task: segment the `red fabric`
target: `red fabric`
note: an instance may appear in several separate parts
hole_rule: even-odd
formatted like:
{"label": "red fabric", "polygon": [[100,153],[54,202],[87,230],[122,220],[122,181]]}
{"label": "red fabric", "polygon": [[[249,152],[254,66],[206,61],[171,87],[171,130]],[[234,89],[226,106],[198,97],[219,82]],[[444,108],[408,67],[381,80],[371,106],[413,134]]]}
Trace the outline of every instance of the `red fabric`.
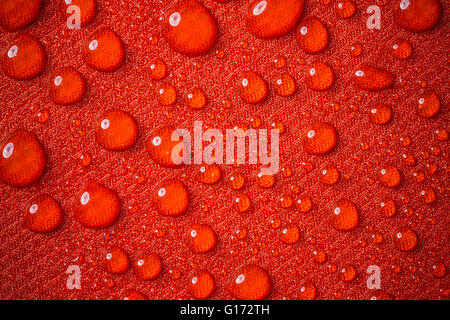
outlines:
{"label": "red fabric", "polygon": [[[307,1],[303,17],[316,16],[326,25],[330,35],[329,48],[316,56],[299,50],[294,31],[278,39],[258,39],[248,32],[244,17],[247,13],[247,1],[235,0],[225,3],[208,0],[202,1],[218,20],[219,38],[213,49],[197,58],[175,53],[163,37],[160,18],[172,1],[100,1],[95,19],[80,30],[67,30],[65,12],[56,0],[45,0],[37,21],[22,30],[33,35],[44,44],[48,57],[46,70],[35,79],[19,82],[0,74],[0,124],[2,141],[15,129],[24,128],[35,133],[46,149],[48,160],[46,173],[35,185],[21,189],[0,183],[0,299],[101,299],[122,298],[129,289],[137,290],[152,299],[192,298],[187,286],[195,269],[206,269],[214,276],[216,288],[210,299],[228,299],[232,297],[225,287],[237,269],[252,262],[268,270],[273,286],[268,299],[297,299],[305,283],[313,283],[319,299],[369,299],[375,292],[366,288],[368,265],[381,266],[381,290],[398,299],[448,299],[449,276],[436,277],[433,266],[448,265],[448,191],[448,141],[437,140],[436,130],[449,130],[447,109],[448,93],[448,1],[443,1],[444,10],[439,24],[429,32],[413,33],[398,27],[393,21],[394,1],[378,2],[382,9],[381,30],[373,32],[366,27],[366,9],[373,1],[357,1],[356,16],[343,20],[336,15],[334,1]],[[221,165],[224,177],[212,187],[197,181],[198,166],[187,165],[177,169],[163,168],[150,159],[144,146],[151,129],[167,124],[192,130],[194,120],[202,120],[206,126],[223,130],[239,125],[250,127],[254,117],[261,118],[261,128],[271,128],[272,123],[284,125],[285,130],[281,135],[281,167],[292,171],[292,177],[278,172],[274,187],[263,189],[256,183],[257,167]],[[102,230],[86,229],[73,218],[75,196],[89,178],[117,191],[122,203],[121,215],[112,227]],[[140,135],[134,147],[123,152],[105,151],[95,140],[94,119],[112,107],[130,112],[137,119]],[[126,47],[126,60],[119,70],[107,73],[97,72],[87,66],[81,55],[82,45],[91,33],[105,25],[119,34]],[[100,263],[108,248],[118,246],[129,254],[131,261],[144,252],[156,252],[162,259],[163,271],[155,281],[140,281],[132,268],[122,275],[109,275]],[[33,233],[23,226],[22,213],[29,199],[41,193],[50,193],[64,209],[64,223],[57,231],[44,234]],[[85,76],[88,86],[85,100],[73,106],[59,106],[53,103],[48,93],[53,69],[71,65]],[[176,177],[185,183],[191,196],[188,212],[180,217],[161,217],[150,200],[154,185],[167,177]],[[333,151],[325,155],[310,155],[303,150],[301,138],[306,127],[317,121],[332,123],[338,132],[338,143]],[[391,71],[396,77],[394,88],[375,92],[358,89],[351,78],[360,63],[368,63]],[[259,105],[248,105],[240,99],[237,88],[238,77],[247,70],[257,71],[269,84],[269,97]],[[217,233],[217,243],[211,252],[196,255],[185,245],[184,232],[195,223],[208,223]],[[347,232],[336,231],[328,221],[329,213],[340,199],[351,199],[358,208],[360,221],[357,229]],[[306,86],[304,76],[314,61],[326,62],[334,68],[335,80],[332,89],[322,92],[312,91]],[[417,101],[422,92],[432,89],[441,99],[441,112],[433,119],[421,119],[416,112]],[[402,185],[393,189],[382,186],[377,180],[377,172],[383,164],[394,164],[402,173]],[[419,237],[418,245],[412,252],[400,252],[394,245],[395,234],[403,227],[411,227]],[[369,119],[371,105],[384,102],[393,105],[393,119],[385,126],[373,125]],[[298,91],[291,97],[276,96],[273,86],[276,76],[286,72],[295,78]],[[184,102],[185,92],[199,86],[208,97],[208,105],[202,110],[189,109]],[[178,100],[175,106],[163,106],[158,103],[156,90],[164,82],[177,87]],[[296,200],[305,194],[313,200],[313,209],[307,213],[296,212],[295,205],[281,209],[280,198],[287,195]],[[406,39],[413,47],[413,55],[405,61],[396,60],[389,52],[396,39]],[[67,290],[65,269],[74,263],[82,269],[82,290]],[[301,232],[300,242],[290,245],[280,241],[282,227],[291,222],[297,223]],[[338,183],[328,186],[319,181],[322,169],[333,163],[342,175]],[[151,80],[149,66],[158,57],[168,65],[168,76],[161,81]],[[233,209],[234,196],[246,193],[254,205],[249,213],[242,214]],[[389,196],[397,203],[397,214],[389,219],[380,216],[379,203]],[[233,191],[226,178],[239,171],[247,179],[243,191]],[[433,204],[423,204],[419,192],[429,187],[436,191],[437,199]],[[349,264],[355,267],[357,275],[353,281],[343,282],[339,273]],[[18,32],[0,31],[0,47],[5,48]],[[322,264],[314,261],[313,250],[324,249],[328,260]],[[414,166],[405,165],[402,159],[404,152],[417,158]],[[79,159],[82,154],[92,156],[90,166],[82,167]],[[362,45],[362,54],[356,58],[351,55],[351,46]],[[48,121],[39,123],[37,113],[50,113]],[[275,68],[274,59],[286,59],[286,67]],[[426,174],[422,183],[414,182],[414,172]],[[371,239],[374,233],[382,233],[383,241],[377,244]],[[437,165],[434,175],[427,174],[427,165]],[[272,229],[271,220],[281,222],[280,228]],[[300,193],[292,194],[291,185],[298,185]],[[411,139],[411,144],[405,147],[400,140]],[[241,239],[236,236],[237,230],[247,235]]]}

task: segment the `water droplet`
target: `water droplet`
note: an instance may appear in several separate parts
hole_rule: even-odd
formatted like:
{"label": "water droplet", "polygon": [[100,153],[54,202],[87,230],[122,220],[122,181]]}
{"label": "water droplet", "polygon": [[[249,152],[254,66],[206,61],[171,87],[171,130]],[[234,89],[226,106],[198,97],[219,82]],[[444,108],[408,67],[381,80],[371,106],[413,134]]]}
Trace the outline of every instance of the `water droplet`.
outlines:
{"label": "water droplet", "polygon": [[276,80],[274,85],[276,93],[281,96],[286,97],[290,96],[294,94],[296,90],[296,84],[294,78],[289,74],[284,74],[279,77]]}
{"label": "water droplet", "polygon": [[175,103],[177,99],[177,94],[176,90],[174,86],[170,84],[163,84],[157,91],[157,98],[159,103],[164,106],[169,106],[175,104]]}
{"label": "water droplet", "polygon": [[278,229],[281,225],[281,220],[277,217],[276,217],[270,221],[270,227],[274,229]]}
{"label": "water droplet", "polygon": [[272,288],[271,280],[269,275],[267,271],[259,266],[254,264],[250,264],[243,267],[239,269],[235,272],[236,276],[232,279],[227,287],[228,289],[235,298],[241,300],[258,300],[263,299],[268,296]]}
{"label": "water droplet", "polygon": [[333,226],[336,230],[343,231],[347,231],[352,230],[356,228],[359,222],[359,216],[358,211],[355,205],[350,201],[345,199],[341,199],[343,200],[338,201],[336,206],[330,214],[330,220]]}
{"label": "water droplet", "polygon": [[409,42],[408,42],[404,40],[398,40],[393,46],[391,51],[392,57],[393,55],[396,59],[403,60],[404,60],[410,57],[412,53],[412,47]]}
{"label": "water droplet", "polygon": [[125,50],[121,39],[115,32],[108,28],[101,28],[89,36],[89,38],[83,46],[82,51],[85,63],[92,68],[98,71],[104,71],[104,72],[117,70],[122,65],[125,58]]}
{"label": "water droplet", "polygon": [[414,166],[416,164],[416,160],[414,156],[408,153],[409,154],[404,154],[402,155],[402,159],[403,163],[410,166]]}
{"label": "water droplet", "polygon": [[312,207],[312,201],[309,197],[305,196],[303,196],[296,201],[296,207],[298,212],[305,213],[310,211]]}
{"label": "water droplet", "polygon": [[211,295],[214,290],[215,286],[215,282],[213,276],[208,271],[204,270],[197,270],[194,274],[189,283],[189,289],[192,294],[196,299],[203,300],[207,298]]}
{"label": "water droplet", "polygon": [[128,149],[134,145],[138,136],[138,129],[136,121],[132,115],[127,112],[119,110],[109,110],[102,114],[97,121],[95,130],[96,136],[96,140],[104,149],[115,151],[122,151]]}
{"label": "water droplet", "polygon": [[141,256],[133,265],[134,270],[137,276],[141,280],[153,280],[157,278],[160,274],[162,269],[162,262],[159,256],[155,253],[146,254]]}
{"label": "water droplet", "polygon": [[167,69],[166,64],[160,59],[156,59],[150,66],[150,74],[151,78],[157,80],[161,80],[166,77],[167,73]]}
{"label": "water droplet", "polygon": [[86,167],[90,165],[92,160],[91,154],[87,152],[85,152],[78,159],[81,166]]}
{"label": "water droplet", "polygon": [[389,218],[395,215],[397,210],[396,207],[395,202],[391,199],[386,199],[380,203],[380,211],[383,217]]}
{"label": "water droplet", "polygon": [[28,80],[34,78],[43,71],[46,65],[46,61],[47,59],[45,50],[42,44],[35,38],[28,34],[22,33],[17,35],[9,45],[9,50],[4,52],[2,62],[2,68],[7,76],[16,80]]}
{"label": "water droplet", "polygon": [[121,202],[116,192],[96,182],[88,182],[79,192],[74,207],[75,219],[87,228],[105,228],[110,226],[114,223],[120,212],[121,208]]}
{"label": "water droplet", "polygon": [[318,19],[314,17],[308,17],[303,20],[300,24],[297,31],[297,41],[301,49],[305,52],[310,54],[314,54],[324,51],[328,44],[328,32],[326,27],[323,22]]}
{"label": "water droplet", "polygon": [[273,174],[269,174],[263,175],[262,173],[258,173],[257,178],[258,185],[262,187],[263,188],[271,188],[275,183],[275,177]]}
{"label": "water droplet", "polygon": [[230,176],[229,181],[230,186],[233,190],[237,190],[241,189],[244,185],[245,183],[245,179],[243,175],[239,173],[233,174],[235,175]]}
{"label": "water droplet", "polygon": [[45,194],[34,198],[29,202],[32,204],[27,206],[24,211],[24,223],[25,227],[33,231],[38,232],[49,232],[54,230],[61,225],[63,220],[63,216],[62,209],[59,203],[53,198],[49,195]]}
{"label": "water droplet", "polygon": [[33,133],[22,129],[19,129],[12,133],[5,142],[0,146],[0,150],[2,150],[2,155],[0,158],[0,180],[9,185],[19,187],[29,186],[34,183],[43,175],[46,164],[46,153],[41,143]]}
{"label": "water droplet", "polygon": [[10,32],[12,32],[22,28],[34,22],[37,18],[39,16],[42,0],[13,0],[9,1],[3,1],[0,5],[0,25],[5,29]]}
{"label": "water droplet", "polygon": [[435,130],[435,135],[437,140],[442,141],[447,141],[448,139],[448,134],[447,130],[443,128],[438,128],[440,129]]}
{"label": "water droplet", "polygon": [[298,300],[314,300],[316,296],[316,290],[315,286],[311,283],[308,282],[303,286],[300,288],[299,293]]}
{"label": "water droplet", "polygon": [[71,67],[66,67],[62,68],[58,68],[53,72],[53,76],[50,85],[50,95],[53,102],[59,105],[70,105],[78,102],[85,96],[86,90],[86,82],[84,78],[75,68]]}
{"label": "water droplet", "polygon": [[[153,198],[153,201],[160,214],[167,216],[178,216],[184,214],[187,210],[189,206],[189,194],[187,189],[182,182],[176,179],[171,178],[163,181],[156,186]],[[160,190],[164,190],[163,192]]]}
{"label": "water droplet", "polygon": [[171,269],[168,272],[171,279],[176,280],[180,278],[181,277],[181,273],[179,269],[175,268]]}
{"label": "water droplet", "polygon": [[374,300],[381,300],[379,301],[386,300],[393,300],[393,297],[389,294],[381,290],[376,290],[375,294],[369,299]]}
{"label": "water droplet", "polygon": [[394,11],[394,20],[396,24],[412,32],[421,32],[430,29],[436,25],[440,18],[442,10],[442,4],[437,0],[401,0]]}
{"label": "water droplet", "polygon": [[282,56],[281,56],[277,57],[277,58],[273,60],[274,64],[277,69],[281,69],[281,68],[285,67],[286,63],[286,59]]}
{"label": "water droplet", "polygon": [[300,237],[300,231],[299,227],[295,224],[291,223],[281,230],[281,241],[287,244],[293,244],[299,241]]}
{"label": "water droplet", "polygon": [[436,93],[432,91],[430,92],[425,93],[419,98],[417,106],[417,112],[419,116],[426,119],[434,117],[439,111],[440,109],[440,100]]}
{"label": "water droplet", "polygon": [[379,232],[374,232],[376,233],[372,234],[372,240],[374,244],[381,244],[384,240],[384,239],[383,235]]}
{"label": "water droplet", "polygon": [[145,300],[149,299],[143,294],[135,290],[130,290],[126,292],[123,298],[123,300]]}
{"label": "water droplet", "polygon": [[211,250],[215,247],[216,243],[216,235],[214,231],[211,226],[204,224],[199,225],[195,225],[189,228],[188,229],[186,235],[186,243],[191,250],[195,253],[203,253],[207,252]]}
{"label": "water droplet", "polygon": [[392,109],[390,105],[386,104],[380,104],[370,108],[370,118],[371,122],[378,125],[382,125],[387,124],[390,120],[392,116]]}
{"label": "water droplet", "polygon": [[222,171],[218,165],[216,164],[213,164],[209,165],[204,165],[200,167],[198,178],[200,182],[211,185],[216,183],[221,179],[222,175]]}
{"label": "water droplet", "polygon": [[317,249],[313,251],[313,260],[318,263],[321,264],[325,263],[327,260],[327,255],[323,249],[321,248],[317,248]]}
{"label": "water droplet", "polygon": [[251,202],[249,197],[245,194],[241,194],[237,196],[234,201],[234,206],[239,213],[245,213],[249,211],[251,206]]}
{"label": "water droplet", "polygon": [[381,183],[383,185],[391,188],[396,187],[400,184],[401,180],[401,175],[397,167],[390,165],[388,165],[379,170],[379,180]]}
{"label": "water droplet", "polygon": [[348,265],[341,270],[341,274],[340,276],[342,281],[347,282],[353,281],[356,277],[356,270],[354,266],[350,265]]}
{"label": "water droplet", "polygon": [[[172,151],[182,140],[181,135],[179,140],[173,141],[171,140],[172,134],[177,130],[173,127],[167,126],[165,127],[161,127],[153,130],[150,135],[146,143],[146,148],[150,155],[151,159],[160,165],[166,167],[176,167],[181,165],[181,163],[179,164],[174,163],[172,159]],[[180,156],[183,156],[181,149],[180,151]]]}
{"label": "water droplet", "polygon": [[203,90],[197,88],[188,93],[188,94],[185,100],[187,106],[193,109],[200,109],[204,108],[207,103],[207,98]]}
{"label": "water droplet", "polygon": [[440,264],[436,265],[433,265],[432,268],[432,272],[435,277],[441,278],[445,276],[446,274],[446,268],[445,264]]}
{"label": "water droplet", "polygon": [[173,49],[178,52],[190,56],[197,56],[207,52],[215,45],[218,37],[218,29],[216,21],[214,17],[206,7],[200,2],[194,0],[192,1],[182,1],[177,3],[171,10],[164,20],[163,31],[166,39]]}
{"label": "water droplet", "polygon": [[395,77],[390,71],[383,69],[370,66],[364,64],[359,66],[353,77],[354,81],[359,88],[367,90],[378,90],[390,88],[392,87],[394,83]]}
{"label": "water droplet", "polygon": [[323,183],[328,185],[332,185],[338,182],[340,175],[338,169],[333,165],[328,165],[322,170],[320,180]]}
{"label": "water droplet", "polygon": [[418,239],[416,234],[413,230],[409,228],[405,228],[395,234],[394,241],[397,248],[401,251],[410,251],[414,249],[417,245]]}
{"label": "water droplet", "polygon": [[241,98],[246,102],[252,104],[256,104],[260,102],[266,98],[268,94],[268,88],[266,83],[264,79],[258,74],[254,72],[247,72],[240,77],[239,84],[239,90]]}
{"label": "water droplet", "polygon": [[332,150],[336,146],[337,140],[337,134],[335,129],[332,125],[327,123],[319,122],[315,123],[306,130],[303,136],[303,147],[308,153],[320,155],[324,154]]}
{"label": "water droplet", "polygon": [[107,272],[113,274],[122,274],[126,272],[129,268],[130,262],[129,264],[129,259],[127,253],[123,249],[119,248],[114,248],[108,252],[103,260],[104,267]]}
{"label": "water droplet", "polygon": [[435,202],[436,198],[436,192],[431,188],[426,188],[420,192],[420,196],[425,204],[430,204]]}
{"label": "water droplet", "polygon": [[336,12],[339,17],[343,19],[347,19],[353,17],[356,11],[356,6],[353,1],[347,0],[339,0],[336,7]]}
{"label": "water droplet", "polygon": [[308,71],[306,75],[306,83],[308,87],[313,90],[320,91],[324,91],[330,89],[334,82],[334,73],[332,69],[328,64],[321,62],[315,62]]}
{"label": "water droplet", "polygon": [[282,195],[280,199],[280,206],[283,208],[288,208],[292,206],[293,202],[292,197],[288,195]]}
{"label": "water droplet", "polygon": [[357,57],[361,55],[362,51],[362,46],[358,43],[356,43],[352,45],[350,49],[351,49],[351,54],[353,57]]}
{"label": "water droplet", "polygon": [[256,36],[256,37],[265,39],[279,37],[287,34],[295,28],[302,14],[304,6],[304,0],[286,0],[282,1],[276,0],[269,0],[265,1],[257,0],[253,0],[249,5],[247,17],[247,24],[250,32]]}

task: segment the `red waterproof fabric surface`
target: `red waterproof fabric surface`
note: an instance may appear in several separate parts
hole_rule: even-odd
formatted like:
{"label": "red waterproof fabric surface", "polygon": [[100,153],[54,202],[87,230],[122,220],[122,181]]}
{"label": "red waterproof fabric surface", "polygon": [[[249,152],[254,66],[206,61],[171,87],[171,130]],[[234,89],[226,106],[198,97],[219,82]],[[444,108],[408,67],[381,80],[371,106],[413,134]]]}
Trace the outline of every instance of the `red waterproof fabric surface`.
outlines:
{"label": "red waterproof fabric surface", "polygon": [[[0,183],[0,298],[5,299],[108,299],[125,297],[128,290],[136,290],[152,299],[190,299],[189,283],[195,270],[208,270],[216,280],[211,299],[228,299],[234,296],[226,288],[241,267],[253,263],[268,271],[273,287],[267,299],[305,299],[301,289],[315,287],[317,299],[365,299],[386,294],[398,299],[447,299],[449,294],[448,265],[448,130],[448,1],[442,1],[443,11],[439,22],[432,30],[416,33],[408,31],[394,23],[393,12],[399,1],[356,1],[357,13],[349,19],[341,19],[336,12],[337,1],[306,1],[303,17],[315,16],[325,24],[330,36],[328,47],[319,54],[303,53],[296,40],[295,31],[276,39],[259,39],[250,33],[245,21],[248,1],[234,0],[225,3],[209,0],[201,1],[217,19],[219,33],[217,43],[204,55],[190,57],[175,52],[164,38],[162,20],[173,1],[99,1],[94,21],[78,30],[67,29],[64,1],[44,0],[37,21],[20,30],[34,36],[42,42],[47,54],[47,67],[37,78],[19,82],[0,73],[0,133],[3,144],[15,129],[24,128],[36,134],[46,150],[48,161],[43,177],[30,187],[19,188]],[[253,165],[220,165],[224,175],[217,184],[209,186],[198,181],[199,165],[186,165],[177,169],[161,167],[150,158],[144,144],[152,129],[168,124],[192,130],[194,120],[202,120],[204,127],[226,130],[235,126],[251,128],[257,119],[261,122],[260,128],[283,128],[280,138],[280,171],[275,177],[275,185],[265,190],[257,184],[258,167]],[[122,202],[120,216],[113,226],[100,230],[87,229],[74,219],[74,206],[78,192],[90,178],[117,192]],[[128,111],[138,122],[139,136],[135,146],[122,152],[105,150],[96,142],[94,124],[99,115],[112,108]],[[80,50],[93,31],[106,26],[115,31],[123,41],[126,51],[125,61],[118,71],[103,73],[87,67]],[[132,268],[119,276],[105,272],[102,261],[111,247],[122,247],[133,262],[146,252],[156,253],[162,258],[163,271],[156,280],[141,281]],[[22,215],[32,197],[46,193],[52,195],[63,207],[64,222],[55,232],[37,234],[24,227]],[[81,102],[70,106],[58,106],[51,99],[49,91],[53,69],[71,65],[87,78],[87,94]],[[156,184],[169,177],[180,179],[189,189],[190,203],[187,213],[178,217],[161,217],[151,200]],[[304,150],[301,140],[306,129],[316,121],[332,123],[338,134],[337,146],[326,155],[312,155]],[[356,86],[351,77],[362,62],[391,71],[395,76],[394,86],[388,90],[367,91]],[[239,96],[238,84],[241,74],[249,70],[257,72],[269,83],[269,96],[257,105],[246,104]],[[193,253],[185,243],[185,232],[195,223],[210,224],[217,236],[216,246],[207,253]],[[352,231],[340,231],[333,228],[328,216],[340,199],[352,200],[359,212],[359,225]],[[307,87],[305,80],[312,64],[317,61],[326,62],[334,69],[335,79],[331,89],[318,92]],[[421,118],[416,111],[419,98],[431,90],[439,96],[441,104],[439,113],[431,119]],[[384,187],[378,180],[378,171],[387,164],[396,166],[403,176],[397,188]],[[394,239],[403,228],[412,228],[418,235],[418,244],[411,252],[397,250]],[[296,93],[288,98],[275,94],[274,81],[283,73],[292,74],[297,86]],[[370,122],[370,109],[380,103],[391,104],[393,117],[385,126]],[[186,105],[184,98],[193,88],[201,88],[209,100],[205,108],[195,111]],[[171,84],[177,89],[177,103],[171,106],[162,106],[157,99],[157,92],[162,84]],[[68,265],[79,265],[82,271],[81,290],[69,290],[66,286]],[[371,264],[381,267],[381,291],[367,289],[367,269]],[[391,53],[392,46],[402,39],[413,47],[412,55],[406,60],[397,60]],[[301,237],[298,242],[289,245],[281,241],[282,230],[291,223],[299,225]],[[381,7],[381,30],[369,30],[366,24],[370,4]],[[339,182],[327,186],[319,180],[326,165],[334,165],[340,173]],[[151,79],[150,66],[158,57],[168,66],[168,75],[162,80]],[[247,194],[253,205],[248,213],[238,213],[232,205],[238,194]],[[392,198],[398,208],[394,216],[385,219],[380,212],[380,203]],[[294,202],[303,196],[311,197],[313,205],[309,212],[299,213]],[[243,190],[230,189],[229,177],[239,172],[246,178]],[[17,33],[1,29],[0,45],[5,51]],[[430,189],[436,193],[436,201],[425,204],[420,192]],[[342,268],[357,270],[355,279],[343,281]],[[318,262],[316,252],[326,253],[326,261]],[[363,53],[355,57],[354,51],[360,47]]]}

